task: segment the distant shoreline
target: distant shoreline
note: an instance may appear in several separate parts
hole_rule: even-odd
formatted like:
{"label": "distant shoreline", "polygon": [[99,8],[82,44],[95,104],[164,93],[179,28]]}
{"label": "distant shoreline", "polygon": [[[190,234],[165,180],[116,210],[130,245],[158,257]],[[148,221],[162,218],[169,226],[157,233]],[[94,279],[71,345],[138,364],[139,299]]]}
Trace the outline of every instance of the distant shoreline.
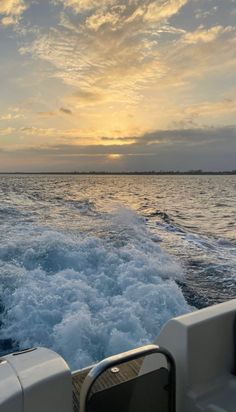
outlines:
{"label": "distant shoreline", "polygon": [[228,171],[215,171],[217,172],[211,171],[192,170],[188,171],[182,171],[184,172],[176,171],[158,171],[136,172],[104,172],[106,171],[97,172],[93,171],[87,172],[59,172],[0,172],[0,175],[97,175],[101,176],[106,175],[110,176],[111,175],[126,175],[137,176],[135,175],[142,176],[146,176],[161,175],[159,176],[168,175],[181,175],[197,176],[206,175],[236,175],[236,170]]}

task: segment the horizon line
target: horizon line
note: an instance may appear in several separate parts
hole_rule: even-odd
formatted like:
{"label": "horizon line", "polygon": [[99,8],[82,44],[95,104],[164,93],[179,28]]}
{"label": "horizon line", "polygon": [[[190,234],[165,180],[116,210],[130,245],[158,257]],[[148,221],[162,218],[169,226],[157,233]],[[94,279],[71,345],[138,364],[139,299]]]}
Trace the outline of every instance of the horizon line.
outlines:
{"label": "horizon line", "polygon": [[183,171],[175,170],[161,171],[163,170],[157,171],[120,171],[122,172],[114,171],[45,171],[16,171],[12,172],[8,171],[0,172],[0,175],[236,175],[236,169],[232,170],[214,171],[204,171],[200,169],[195,170],[189,170]]}

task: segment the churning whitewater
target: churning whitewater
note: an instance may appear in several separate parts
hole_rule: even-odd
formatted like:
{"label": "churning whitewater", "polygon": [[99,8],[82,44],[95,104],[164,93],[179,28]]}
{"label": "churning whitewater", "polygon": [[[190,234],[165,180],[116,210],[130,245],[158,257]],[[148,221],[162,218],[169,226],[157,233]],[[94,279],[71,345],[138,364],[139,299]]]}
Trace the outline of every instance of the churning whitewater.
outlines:
{"label": "churning whitewater", "polygon": [[[200,266],[196,266],[195,275],[189,280],[186,269],[199,260],[194,248],[201,249],[218,242],[218,254],[223,253],[220,264],[225,264],[224,270],[231,270],[226,256],[235,257],[235,245],[230,238],[219,236],[220,241],[205,234],[195,233],[175,219],[171,207],[163,209],[160,200],[154,200],[153,181],[147,180],[146,189],[152,196],[139,192],[138,181],[131,177],[127,177],[128,187],[123,186],[124,178],[117,177],[116,186],[110,177],[50,176],[29,176],[17,177],[1,176],[1,232],[0,255],[1,301],[1,333],[0,344],[2,353],[21,348],[36,346],[49,347],[60,353],[67,361],[72,369],[84,367],[111,354],[126,350],[151,341],[156,337],[164,323],[172,317],[191,311],[199,300],[200,292],[195,285],[205,264],[210,271],[209,255]],[[211,269],[216,263],[215,248],[212,252]],[[180,256],[180,242],[186,245]],[[156,188],[156,195],[160,194],[160,189]],[[216,271],[212,276],[218,276]]]}

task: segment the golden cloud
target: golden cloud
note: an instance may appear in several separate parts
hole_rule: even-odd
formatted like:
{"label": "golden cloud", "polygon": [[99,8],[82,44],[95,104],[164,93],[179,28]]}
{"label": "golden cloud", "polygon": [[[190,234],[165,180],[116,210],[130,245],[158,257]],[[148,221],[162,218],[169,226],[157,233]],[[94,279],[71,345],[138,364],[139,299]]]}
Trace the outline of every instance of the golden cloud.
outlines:
{"label": "golden cloud", "polygon": [[108,24],[115,27],[118,24],[119,20],[119,14],[117,13],[112,13],[110,12],[104,13],[101,11],[97,13],[90,16],[86,19],[86,26],[91,29],[96,31],[102,26],[106,24]]}
{"label": "golden cloud", "polygon": [[97,8],[101,8],[105,6],[111,5],[115,3],[114,0],[56,0],[56,2],[58,2],[63,3],[64,7],[69,7],[73,9],[76,13],[79,13]]}
{"label": "golden cloud", "polygon": [[183,6],[187,4],[188,0],[171,0],[167,1],[163,0],[158,0],[160,1],[155,1],[150,3],[147,8],[147,12],[145,13],[144,18],[149,21],[159,21],[167,19],[179,12],[179,11]]}
{"label": "golden cloud", "polygon": [[[21,54],[33,56],[32,62],[41,60],[40,81],[47,82],[49,76],[55,79],[52,83],[57,101],[35,103],[33,112],[27,113],[26,123],[35,127],[19,131],[20,136],[33,141],[34,137],[63,140],[70,139],[72,143],[79,137],[98,140],[105,137],[131,136],[134,131],[138,134],[152,130],[158,126],[159,129],[173,127],[174,122],[197,124],[200,117],[201,103],[194,105],[195,99],[193,95],[202,78],[212,72],[220,77],[226,70],[226,66],[236,67],[235,46],[232,42],[234,32],[230,26],[216,25],[209,28],[202,26],[191,32],[186,32],[183,28],[171,26],[169,19],[176,14],[187,4],[188,0],[80,0],[53,0],[65,6],[59,17],[59,24],[51,28],[38,29],[21,38]],[[208,98],[204,93],[202,98],[208,124],[215,112],[206,105]],[[226,111],[219,104],[216,108],[226,118]],[[49,99],[53,99],[51,91]],[[226,64],[222,65],[223,57]],[[18,128],[20,122],[15,122]]]}
{"label": "golden cloud", "polygon": [[4,136],[2,137],[6,136],[11,135],[16,129],[12,127],[8,127],[6,128],[0,128],[0,136]]}
{"label": "golden cloud", "polygon": [[[143,90],[165,74],[167,70],[164,60],[160,58],[156,36],[157,27],[162,28],[157,21],[157,26],[153,27],[153,22],[149,15],[153,6],[156,14],[154,19],[161,20],[171,16],[187,3],[187,0],[174,0],[153,2],[149,0],[125,2],[121,0],[117,1],[99,1],[99,11],[95,8],[97,1],[68,1],[63,2],[64,6],[71,7],[77,12],[86,10],[90,10],[89,14],[85,13],[81,18],[80,25],[75,25],[74,20],[67,15],[63,15],[60,29],[54,29],[47,34],[39,35],[35,42],[20,49],[21,54],[29,53],[52,64],[55,68],[53,76],[60,79],[65,83],[76,88],[77,92],[71,97],[77,100],[76,105],[81,106],[114,103],[136,105],[142,97]],[[159,15],[157,15],[156,4],[158,4]]]}
{"label": "golden cloud", "polygon": [[89,12],[95,10],[100,10],[101,15],[106,19],[111,20],[113,24],[114,15],[123,14],[124,20],[130,22],[139,16],[143,16],[146,20],[157,21],[169,18],[178,12],[189,0],[131,0],[128,2],[124,0],[55,0],[53,1],[63,4],[65,8],[72,8],[74,12],[78,13]]}
{"label": "golden cloud", "polygon": [[0,14],[4,16],[5,17],[2,17],[0,21],[2,25],[10,25],[14,24],[18,22],[20,17],[23,13],[26,10],[27,6],[24,0],[1,0],[0,3]]}
{"label": "golden cloud", "polygon": [[208,29],[205,29],[203,25],[200,25],[196,31],[186,33],[183,37],[184,42],[191,44],[195,44],[200,42],[204,43],[208,43],[213,41],[217,39],[222,34],[231,32],[234,29],[230,26],[226,27],[223,27],[220,25],[215,26]]}

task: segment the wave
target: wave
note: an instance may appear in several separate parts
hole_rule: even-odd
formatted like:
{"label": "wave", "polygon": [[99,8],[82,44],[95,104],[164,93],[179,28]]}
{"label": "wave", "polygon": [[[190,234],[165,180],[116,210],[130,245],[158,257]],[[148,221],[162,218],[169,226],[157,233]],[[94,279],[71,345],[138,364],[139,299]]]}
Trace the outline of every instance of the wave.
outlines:
{"label": "wave", "polygon": [[160,247],[152,238],[145,225],[145,221],[132,212],[122,209],[112,215],[110,225],[110,236],[102,238],[52,230],[32,226],[30,230],[25,231],[21,228],[12,241],[0,246],[0,266],[2,311],[1,318],[1,342],[16,342],[19,348],[35,346],[46,346],[58,351],[67,361],[73,369],[83,367],[109,355],[152,341],[159,332],[163,324],[172,317],[186,312],[190,310],[176,281],[182,277],[182,270]]}
{"label": "wave", "polygon": [[85,199],[81,200],[67,200],[67,206],[74,208],[79,210],[81,214],[90,215],[95,213],[95,206],[94,202],[93,202],[88,199]]}
{"label": "wave", "polygon": [[169,224],[170,223],[174,220],[173,219],[170,215],[163,211],[157,210],[155,211],[150,213],[149,216],[152,217],[157,217],[155,216],[159,217],[165,222]]}

